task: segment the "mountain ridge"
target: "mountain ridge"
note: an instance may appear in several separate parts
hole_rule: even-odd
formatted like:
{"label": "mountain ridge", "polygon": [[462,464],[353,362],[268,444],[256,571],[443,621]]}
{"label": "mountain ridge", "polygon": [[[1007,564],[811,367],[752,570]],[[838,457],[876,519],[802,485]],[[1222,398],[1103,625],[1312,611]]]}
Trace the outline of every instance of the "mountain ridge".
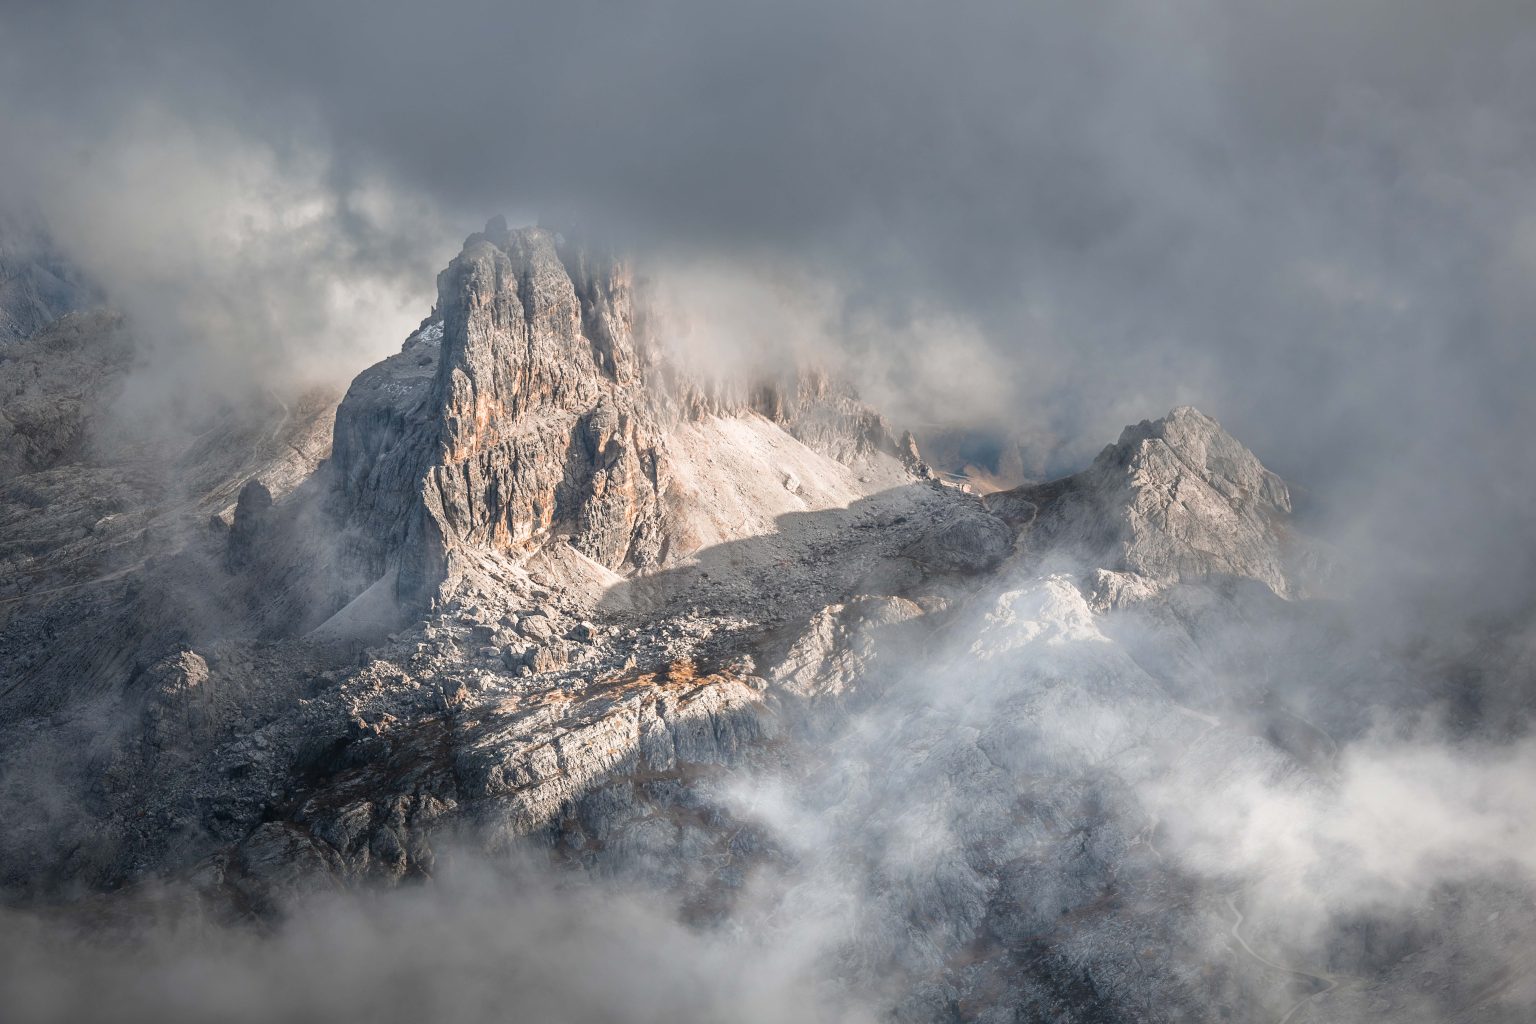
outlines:
{"label": "mountain ridge", "polygon": [[[1207,948],[1205,937],[1230,932],[1232,898],[1265,880],[1251,865],[1208,869],[1189,849],[1204,820],[1183,796],[1211,778],[1239,794],[1257,778],[1296,801],[1329,790],[1340,741],[1364,729],[1349,690],[1368,670],[1299,583],[1287,486],[1216,422],[1188,406],[1129,427],[1078,475],[982,496],[937,480],[911,444],[840,382],[809,369],[766,382],[693,380],[650,333],[621,262],[572,248],[552,232],[491,222],[440,276],[438,304],[395,354],[359,374],[333,412],[288,410],[251,450],[195,446],[199,499],[166,513],[129,493],[101,523],[32,559],[66,582],[14,589],[0,619],[2,805],[0,880],[10,900],[48,906],[73,887],[132,894],[171,884],[203,905],[267,920],[302,907],[307,893],[427,884],[456,858],[540,858],[565,877],[605,877],[671,899],[694,928],[757,933],[837,966],[840,987],[901,1020],[943,1020],[1020,1012],[1071,1020],[1141,1020],[1156,1006],[1191,1020],[1221,1020],[1231,986],[1253,1005],[1292,1005],[1296,980],[1261,958]],[[47,485],[73,502],[111,468],[63,450],[51,466],[23,468],[0,489],[7,516]],[[1371,986],[1329,990],[1335,1004],[1402,991],[1370,938],[1327,924]],[[1279,659],[1320,684],[1293,707],[1270,681]],[[85,550],[94,576],[67,568]],[[98,546],[134,544],[117,562]]]}

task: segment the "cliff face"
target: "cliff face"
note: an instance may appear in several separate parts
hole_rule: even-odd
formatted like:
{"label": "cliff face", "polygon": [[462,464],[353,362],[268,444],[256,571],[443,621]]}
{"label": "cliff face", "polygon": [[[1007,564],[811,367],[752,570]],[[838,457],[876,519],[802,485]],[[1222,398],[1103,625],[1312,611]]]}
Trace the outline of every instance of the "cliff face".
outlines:
{"label": "cliff face", "polygon": [[400,561],[400,594],[409,600],[426,596],[447,574],[454,551],[470,546],[523,554],[560,531],[585,555],[610,568],[645,567],[656,562],[661,517],[655,418],[636,385],[640,372],[628,283],[620,268],[575,258],[568,269],[550,232],[536,229],[512,233],[494,224],[471,240],[441,276],[436,314],[396,359],[359,379],[338,411],[335,459],[343,516],[371,543],[378,570],[392,553]]}
{"label": "cliff face", "polygon": [[523,556],[559,538],[606,569],[622,572],[654,570],[677,551],[676,539],[695,533],[686,499],[673,482],[689,456],[667,441],[669,432],[683,422],[761,416],[813,449],[846,466],[884,456],[920,476],[926,472],[909,437],[897,440],[881,417],[858,401],[851,390],[816,371],[792,372],[780,381],[744,385],[726,394],[695,381],[644,333],[628,270],[617,260],[566,246],[548,229],[509,230],[499,219],[468,239],[462,252],[439,277],[437,307],[401,353],[360,376],[338,410],[333,461],[341,517],[373,574],[398,569],[398,595],[419,602],[451,575],[458,554],[485,549]]}
{"label": "cliff face", "polygon": [[[9,350],[28,375],[0,389],[0,654],[0,890],[28,899],[166,881],[213,905],[272,915],[315,886],[389,886],[439,875],[443,850],[525,854],[662,895],[714,936],[753,935],[756,950],[806,952],[828,990],[856,993],[882,1019],[1218,1020],[1295,1016],[1313,995],[1341,1020],[1420,987],[1420,970],[1376,940],[1378,921],[1321,922],[1292,959],[1248,948],[1295,922],[1260,918],[1264,863],[1205,865],[1185,853],[1207,803],[1242,811],[1255,790],[1297,807],[1336,779],[1374,671],[1296,585],[1286,486],[1213,420],[1188,407],[1130,427],[1079,475],[981,498],[931,478],[913,447],[843,384],[810,370],[767,381],[701,382],[668,358],[621,263],[494,222],[440,275],[437,305],[398,353],[358,375],[338,409],[326,462],[327,402],[249,413],[175,455],[177,494],[78,443],[92,409],[76,378],[108,380],[122,368],[111,319],[68,318]],[[1460,956],[1469,999],[1500,981]],[[1348,955],[1350,983],[1325,990],[1324,958]],[[1498,892],[1470,895],[1466,922],[1486,920]],[[1457,956],[1466,936],[1448,927],[1435,955]]]}
{"label": "cliff face", "polygon": [[549,232],[536,230],[474,238],[439,280],[439,305],[445,336],[432,396],[439,405],[439,454],[427,477],[425,504],[430,526],[450,546],[465,544],[517,549],[562,526],[575,547],[607,568],[654,565],[661,542],[656,419],[636,387],[639,372],[628,283],[621,268],[575,261],[575,275],[566,267]]}
{"label": "cliff face", "polygon": [[1032,536],[1040,550],[1068,551],[1090,562],[1156,579],[1193,581],[1218,576],[1258,580],[1283,597],[1295,590],[1294,571],[1287,563],[1286,521],[1292,509],[1286,485],[1211,418],[1188,406],[1174,409],[1166,417],[1126,427],[1116,443],[1105,448],[1086,471],[1063,480],[987,495],[987,505],[1007,518],[1032,523]]}

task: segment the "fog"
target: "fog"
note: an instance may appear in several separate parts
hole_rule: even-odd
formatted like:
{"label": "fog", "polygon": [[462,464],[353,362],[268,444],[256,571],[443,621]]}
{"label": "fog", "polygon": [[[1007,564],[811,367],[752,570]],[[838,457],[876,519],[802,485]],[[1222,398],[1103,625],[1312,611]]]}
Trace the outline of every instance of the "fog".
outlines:
{"label": "fog", "polygon": [[[930,983],[960,950],[1014,942],[1058,971],[1092,962],[1105,1004],[1162,1017],[1191,997],[1231,1002],[1248,1019],[1280,1019],[1327,984],[1340,988],[1330,1019],[1439,1022],[1479,1008],[1489,1020],[1521,1019],[1536,1002],[1526,950],[1536,933],[1531,741],[1497,744],[1446,736],[1425,704],[1351,726],[1352,704],[1405,669],[1388,660],[1368,679],[1348,679],[1348,645],[1318,654],[1312,626],[1294,623],[1264,641],[1333,699],[1305,710],[1330,749],[1288,756],[1258,740],[1278,705],[1306,706],[1301,684],[1270,687],[1240,661],[1252,624],[1225,613],[1191,634],[1140,631],[1137,610],[1092,616],[1070,575],[1018,569],[977,595],[936,634],[880,635],[859,696],[820,705],[800,758],[735,770],[716,794],[728,829],[756,829],[740,884],[713,913],[693,916],[660,881],[675,874],[643,851],[591,874],[561,868],[534,844],[513,858],[445,841],[431,883],[341,892],[318,883],[293,892],[277,914],[254,921],[223,918],[170,890],[141,887],[115,902],[77,902],[65,916],[6,910],[0,950],[9,982],[1,1005],[17,1020],[367,1020],[864,1021],[931,1012],[945,997]],[[1145,670],[1194,638],[1198,649],[1175,678]],[[1205,672],[1222,678],[1205,696],[1178,690]]]}
{"label": "fog", "polygon": [[[1455,887],[1478,912],[1532,886],[1528,661],[1518,628],[1536,605],[1536,289],[1536,16],[1523,0],[982,2],[576,3],[71,3],[8,3],[0,17],[0,213],[44,225],[55,248],[127,315],[140,358],[119,403],[141,421],[349,377],[396,348],[433,305],[435,275],[488,216],[555,225],[628,253],[687,359],[727,375],[812,358],[845,373],[895,423],[959,427],[1023,445],[1048,476],[1079,467],[1126,425],[1187,402],[1209,413],[1296,487],[1302,520],[1340,565],[1330,594],[1372,668],[1365,707],[1333,708],[1337,759],[1303,777],[1166,762],[1113,784],[1158,821],[1160,851],[1205,894],[1211,930],[1230,928],[1220,901],[1240,891],[1258,929],[1300,963],[1363,916],[1421,920],[1496,961],[1510,939],[1482,918],[1446,918],[1432,896]],[[725,941],[683,927],[661,897],[572,892],[569,905],[472,863],[441,895],[367,896],[295,910],[278,941],[180,919],[151,933],[139,974],[107,946],[62,974],[46,952],[73,939],[18,918],[7,951],[31,1015],[71,1019],[352,1014],[571,1019],[848,1019],[869,1006],[837,1004],[822,986],[854,976],[863,995],[923,959],[868,907],[857,937],[828,924],[869,892],[862,856],[812,854],[852,811],[888,811],[880,792],[849,805],[795,779],[744,781],[737,812],[777,833],[802,873],[755,894]],[[907,672],[892,709],[848,724],[842,784],[895,757],[879,737],[952,698],[956,669],[938,657]],[[1087,747],[1139,728],[1122,710],[1104,709],[1095,734],[1074,748],[1081,720],[1046,711],[1029,720],[1031,741],[1053,736],[1047,772],[1073,779],[1098,761]],[[941,876],[958,809],[937,798],[886,874]],[[1475,662],[1482,687],[1470,724],[1439,702],[1433,665]],[[971,675],[972,718],[1008,702],[1020,676],[1013,670]],[[1309,717],[1329,704],[1325,671],[1310,662],[1286,699]],[[1098,646],[1067,646],[1057,674],[1103,669]],[[1307,640],[1288,636],[1275,651],[1303,659]],[[175,990],[188,1002],[168,1011],[154,993]],[[411,1002],[450,989],[463,1004]],[[265,1004],[272,978],[295,979]]]}
{"label": "fog", "polygon": [[1529,280],[1536,263],[1530,195],[1536,30],[1522,2],[1178,3],[773,4],[731,8],[682,1],[640,4],[265,5],[216,11],[202,4],[14,4],[4,13],[2,200],[39,209],[64,246],[167,353],[160,370],[212,387],[263,377],[346,376],[395,346],[431,303],[432,275],[490,213],[581,227],[645,255],[646,266],[703,265],[750,278],[777,277],[797,297],[751,314],[757,324],[814,305],[830,357],[854,362],[867,392],[898,420],[977,427],[1046,447],[1038,462],[1058,471],[1079,463],[1125,424],[1187,401],[1218,417],[1283,475],[1306,486],[1345,533],[1393,517],[1391,551],[1357,559],[1385,587],[1434,585],[1459,605],[1498,606],[1528,594],[1534,366]]}
{"label": "fog", "polygon": [[859,1019],[841,1015],[840,993],[819,990],[808,968],[811,950],[759,949],[749,937],[733,944],[683,927],[664,904],[640,891],[564,883],[527,865],[489,866],[474,860],[445,872],[432,888],[389,894],[313,893],[267,933],[229,927],[182,908],[146,902],[129,951],[113,936],[7,913],[1,947],[7,966],[6,1014],[16,1020],[130,1021],[421,1020],[665,1021],[711,1019],[774,1022]]}

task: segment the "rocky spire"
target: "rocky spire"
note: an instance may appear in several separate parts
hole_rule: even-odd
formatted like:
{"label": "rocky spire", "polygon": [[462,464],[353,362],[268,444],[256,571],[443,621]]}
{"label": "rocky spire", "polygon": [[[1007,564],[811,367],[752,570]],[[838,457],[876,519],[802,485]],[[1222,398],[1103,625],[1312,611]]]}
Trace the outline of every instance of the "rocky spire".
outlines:
{"label": "rocky spire", "polygon": [[656,474],[656,425],[636,384],[639,373],[627,276],[621,264],[561,252],[559,236],[538,227],[509,232],[499,219],[468,239],[462,252],[439,277],[437,310],[401,354],[360,376],[338,411],[335,455],[343,512],[377,563],[397,560],[402,597],[422,597],[442,579],[452,551],[468,545],[520,551],[561,533],[588,556],[611,568],[655,562],[661,486]]}
{"label": "rocky spire", "polygon": [[463,250],[439,276],[437,307],[400,353],[359,376],[337,413],[333,466],[340,514],[371,575],[398,568],[400,596],[420,600],[447,576],[455,552],[474,548],[526,553],[558,538],[613,571],[645,570],[661,563],[679,508],[667,499],[670,478],[667,432],[682,419],[762,415],[814,450],[845,464],[882,452],[918,475],[927,475],[915,450],[898,442],[885,423],[845,385],[813,371],[788,373],[773,383],[744,382],[733,398],[702,399],[705,389],[665,357],[640,328],[630,275],[621,260],[570,244],[545,227],[509,230],[499,217],[467,240]]}

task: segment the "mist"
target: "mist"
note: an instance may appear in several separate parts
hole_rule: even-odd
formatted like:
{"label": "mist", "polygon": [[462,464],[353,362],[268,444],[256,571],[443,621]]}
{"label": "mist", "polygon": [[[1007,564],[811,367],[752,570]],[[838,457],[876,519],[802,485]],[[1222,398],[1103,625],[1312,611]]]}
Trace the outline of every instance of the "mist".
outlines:
{"label": "mist", "polygon": [[[921,4],[629,5],[328,5],[213,12],[198,4],[17,4],[4,14],[5,200],[39,208],[65,248],[167,353],[156,365],[197,383],[345,376],[395,346],[430,306],[432,277],[461,237],[493,213],[578,226],[643,255],[642,265],[706,264],[754,279],[765,265],[802,293],[749,315],[796,337],[796,306],[822,304],[828,358],[856,365],[864,388],[893,419],[981,429],[1047,449],[1034,460],[1058,473],[1079,464],[1124,424],[1187,401],[1218,417],[1285,476],[1315,493],[1371,586],[1441,589],[1452,605],[1496,606],[1529,598],[1532,403],[1530,174],[1536,31],[1518,0],[1471,4],[1188,3],[972,4],[943,12]],[[1397,525],[1383,552],[1358,524],[1391,514]]]}
{"label": "mist", "polygon": [[[1211,414],[1295,488],[1299,525],[1324,544],[1335,571],[1322,591],[1343,642],[1266,620],[1202,638],[1213,689],[1272,694],[1333,744],[1332,753],[1223,774],[1231,750],[1275,727],[1262,713],[1198,703],[1143,666],[1175,658],[1133,614],[1077,633],[1043,570],[1007,582],[1069,620],[1035,662],[998,664],[943,646],[890,676],[888,706],[847,708],[824,779],[745,775],[725,805],[772,836],[783,857],[710,932],[686,926],[663,893],[622,894],[529,867],[513,881],[465,855],[462,884],[298,906],[270,937],[183,916],[147,928],[139,975],[115,947],[19,917],[4,951],[21,1016],[47,1020],[349,1014],[571,1019],[860,1019],[890,985],[936,968],[909,922],[934,878],[982,921],[988,893],[953,848],[983,812],[959,805],[944,780],[979,749],[1148,820],[1145,857],[1173,865],[1209,926],[1175,953],[1192,958],[1243,919],[1280,957],[1326,978],[1316,951],[1362,945],[1334,959],[1389,970],[1377,932],[1453,934],[1471,959],[1511,968],[1531,915],[1530,609],[1536,608],[1536,193],[1536,17],[1522,0],[1056,2],[515,3],[139,4],[8,3],[0,21],[0,223],[40,223],[53,250],[125,317],[136,354],[104,435],[124,424],[188,444],[215,410],[283,401],[319,384],[334,391],[399,346],[434,306],[436,274],[490,215],[551,226],[624,253],[636,269],[664,341],[685,364],[728,378],[814,361],[846,377],[898,428],[963,430],[1019,449],[1040,478],[1079,470],[1126,425],[1188,402]],[[1019,710],[1019,680],[1100,679],[1107,673],[1146,699],[1129,710],[1086,697]],[[968,728],[984,739],[910,768],[892,737],[940,746]],[[1105,756],[1128,745],[1143,760],[1102,782]],[[1277,982],[1275,992],[1233,994],[1286,1013],[1295,995]],[[930,794],[922,820],[901,818],[895,792]],[[976,599],[956,632],[985,629],[986,600]],[[1399,1019],[1435,1020],[1445,1007],[1427,998]],[[1274,660],[1266,669],[1233,653],[1253,643]],[[1149,736],[1139,708],[1175,738]]]}
{"label": "mist", "polygon": [[762,1022],[858,1020],[842,1013],[838,993],[814,985],[805,951],[762,949],[751,938],[725,939],[686,928],[656,895],[597,884],[578,885],[526,864],[489,865],[472,859],[447,869],[431,889],[389,893],[310,892],[265,934],[206,918],[187,905],[144,899],[139,920],[125,938],[7,911],[0,949],[9,973],[4,1008],[16,1020],[145,1021],[370,1019],[384,1021],[436,1020],[657,1021],[727,1019]]}
{"label": "mist", "polygon": [[[219,915],[177,887],[138,886],[115,902],[77,900],[62,916],[7,909],[0,952],[10,982],[1,1004],[18,1020],[417,1019],[868,1021],[915,1016],[944,1004],[943,990],[921,982],[944,969],[956,941],[976,948],[1034,933],[1040,959],[1142,958],[1159,983],[1137,996],[1145,975],[1105,973],[1103,996],[1160,1017],[1183,972],[1222,966],[1228,999],[1253,1019],[1282,1019],[1327,985],[1343,988],[1338,1020],[1446,1021],[1479,1006],[1512,1021],[1536,1006],[1524,952],[1536,933],[1529,785],[1536,754],[1528,737],[1509,744],[1447,735],[1427,702],[1352,721],[1361,680],[1348,680],[1352,642],[1320,652],[1313,624],[1269,619],[1268,653],[1292,659],[1305,682],[1275,684],[1251,654],[1251,622],[1221,618],[1188,635],[1145,631],[1147,610],[1091,616],[1071,571],[1036,572],[1025,563],[976,595],[939,626],[862,627],[864,690],[802,710],[815,722],[798,759],[739,767],[708,792],[732,837],[744,834],[741,884],[702,916],[663,881],[675,872],[640,849],[599,871],[573,871],[537,842],[511,854],[444,842],[431,882],[342,892],[318,881],[301,884],[258,921]],[[1302,708],[1329,749],[1289,755],[1258,740],[1285,706]],[[1334,703],[1308,706],[1306,688],[1337,690]],[[1408,668],[1390,660],[1374,668],[1383,685]],[[1391,970],[1417,955],[1414,976],[1398,980]],[[1374,1005],[1355,994],[1373,976]],[[1215,689],[1200,693],[1202,675],[1220,677]],[[1172,675],[1145,667],[1183,661]]]}

